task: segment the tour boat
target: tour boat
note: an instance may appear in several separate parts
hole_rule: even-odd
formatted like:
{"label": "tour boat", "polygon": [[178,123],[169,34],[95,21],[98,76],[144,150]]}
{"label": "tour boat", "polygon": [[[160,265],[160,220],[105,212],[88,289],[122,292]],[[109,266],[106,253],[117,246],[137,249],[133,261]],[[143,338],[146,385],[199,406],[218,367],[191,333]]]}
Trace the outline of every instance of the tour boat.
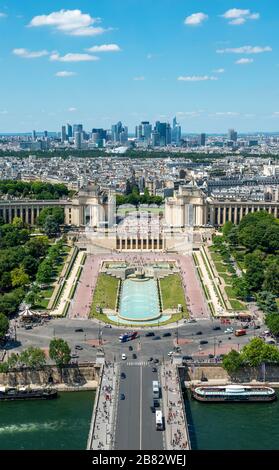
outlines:
{"label": "tour boat", "polygon": [[19,388],[11,387],[0,387],[0,401],[13,400],[17,400],[40,399],[52,399],[57,398],[58,394],[57,395],[57,390],[48,388],[37,389],[33,389],[26,387],[17,387]]}
{"label": "tour boat", "polygon": [[254,386],[238,385],[227,385],[225,386],[200,386],[192,388],[192,397],[197,400],[203,402],[260,402],[271,401],[276,400],[276,394],[274,390],[270,387],[258,385]]}

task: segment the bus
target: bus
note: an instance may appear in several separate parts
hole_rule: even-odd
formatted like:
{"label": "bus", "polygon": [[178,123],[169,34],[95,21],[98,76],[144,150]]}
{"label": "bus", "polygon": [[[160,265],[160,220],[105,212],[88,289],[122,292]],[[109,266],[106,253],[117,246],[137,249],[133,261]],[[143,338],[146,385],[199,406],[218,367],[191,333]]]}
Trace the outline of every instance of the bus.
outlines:
{"label": "bus", "polygon": [[236,335],[234,336],[242,336],[247,334],[245,333],[247,333],[245,329],[237,329],[239,330],[235,330],[234,334]]}
{"label": "bus", "polygon": [[161,410],[157,410],[156,413],[156,430],[163,431],[163,419],[162,412]]}
{"label": "bus", "polygon": [[153,381],[152,384],[152,388],[153,398],[155,399],[159,399],[160,397],[160,389],[158,381]]}
{"label": "bus", "polygon": [[128,332],[123,334],[119,336],[119,340],[121,343],[129,341],[137,338],[138,336],[138,332],[134,331],[135,332]]}

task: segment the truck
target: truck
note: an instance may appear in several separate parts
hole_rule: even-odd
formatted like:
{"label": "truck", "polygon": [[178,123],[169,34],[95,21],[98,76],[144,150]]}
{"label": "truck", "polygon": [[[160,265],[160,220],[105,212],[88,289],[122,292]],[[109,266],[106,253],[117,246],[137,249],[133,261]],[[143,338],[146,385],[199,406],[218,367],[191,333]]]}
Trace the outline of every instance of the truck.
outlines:
{"label": "truck", "polygon": [[245,333],[247,333],[245,329],[237,329],[239,330],[235,330],[234,334],[236,335],[234,336],[242,336],[247,334]]}

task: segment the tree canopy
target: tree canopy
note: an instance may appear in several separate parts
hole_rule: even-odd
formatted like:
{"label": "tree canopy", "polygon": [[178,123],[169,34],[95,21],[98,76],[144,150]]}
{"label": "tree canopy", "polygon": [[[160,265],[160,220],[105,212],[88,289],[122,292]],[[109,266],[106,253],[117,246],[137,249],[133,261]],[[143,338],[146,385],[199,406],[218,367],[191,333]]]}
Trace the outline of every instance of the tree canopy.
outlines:
{"label": "tree canopy", "polygon": [[55,338],[50,341],[49,350],[49,355],[52,360],[56,363],[57,367],[61,368],[62,367],[70,362],[71,358],[71,350],[67,342],[61,338]]}

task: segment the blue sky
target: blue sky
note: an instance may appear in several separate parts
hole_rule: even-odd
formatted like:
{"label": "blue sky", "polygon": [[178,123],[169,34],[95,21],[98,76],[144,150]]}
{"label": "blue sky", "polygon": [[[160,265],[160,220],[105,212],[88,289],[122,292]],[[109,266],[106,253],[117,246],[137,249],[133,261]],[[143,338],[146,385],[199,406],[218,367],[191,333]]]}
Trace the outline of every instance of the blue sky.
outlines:
{"label": "blue sky", "polygon": [[0,30],[1,34],[0,53],[0,132],[40,130],[59,130],[63,123],[83,123],[88,130],[94,127],[107,127],[119,120],[128,125],[130,132],[140,120],[170,120],[176,114],[184,132],[224,132],[232,126],[241,131],[279,131],[279,33],[279,0],[121,0],[39,1],[31,0],[0,1]]}

